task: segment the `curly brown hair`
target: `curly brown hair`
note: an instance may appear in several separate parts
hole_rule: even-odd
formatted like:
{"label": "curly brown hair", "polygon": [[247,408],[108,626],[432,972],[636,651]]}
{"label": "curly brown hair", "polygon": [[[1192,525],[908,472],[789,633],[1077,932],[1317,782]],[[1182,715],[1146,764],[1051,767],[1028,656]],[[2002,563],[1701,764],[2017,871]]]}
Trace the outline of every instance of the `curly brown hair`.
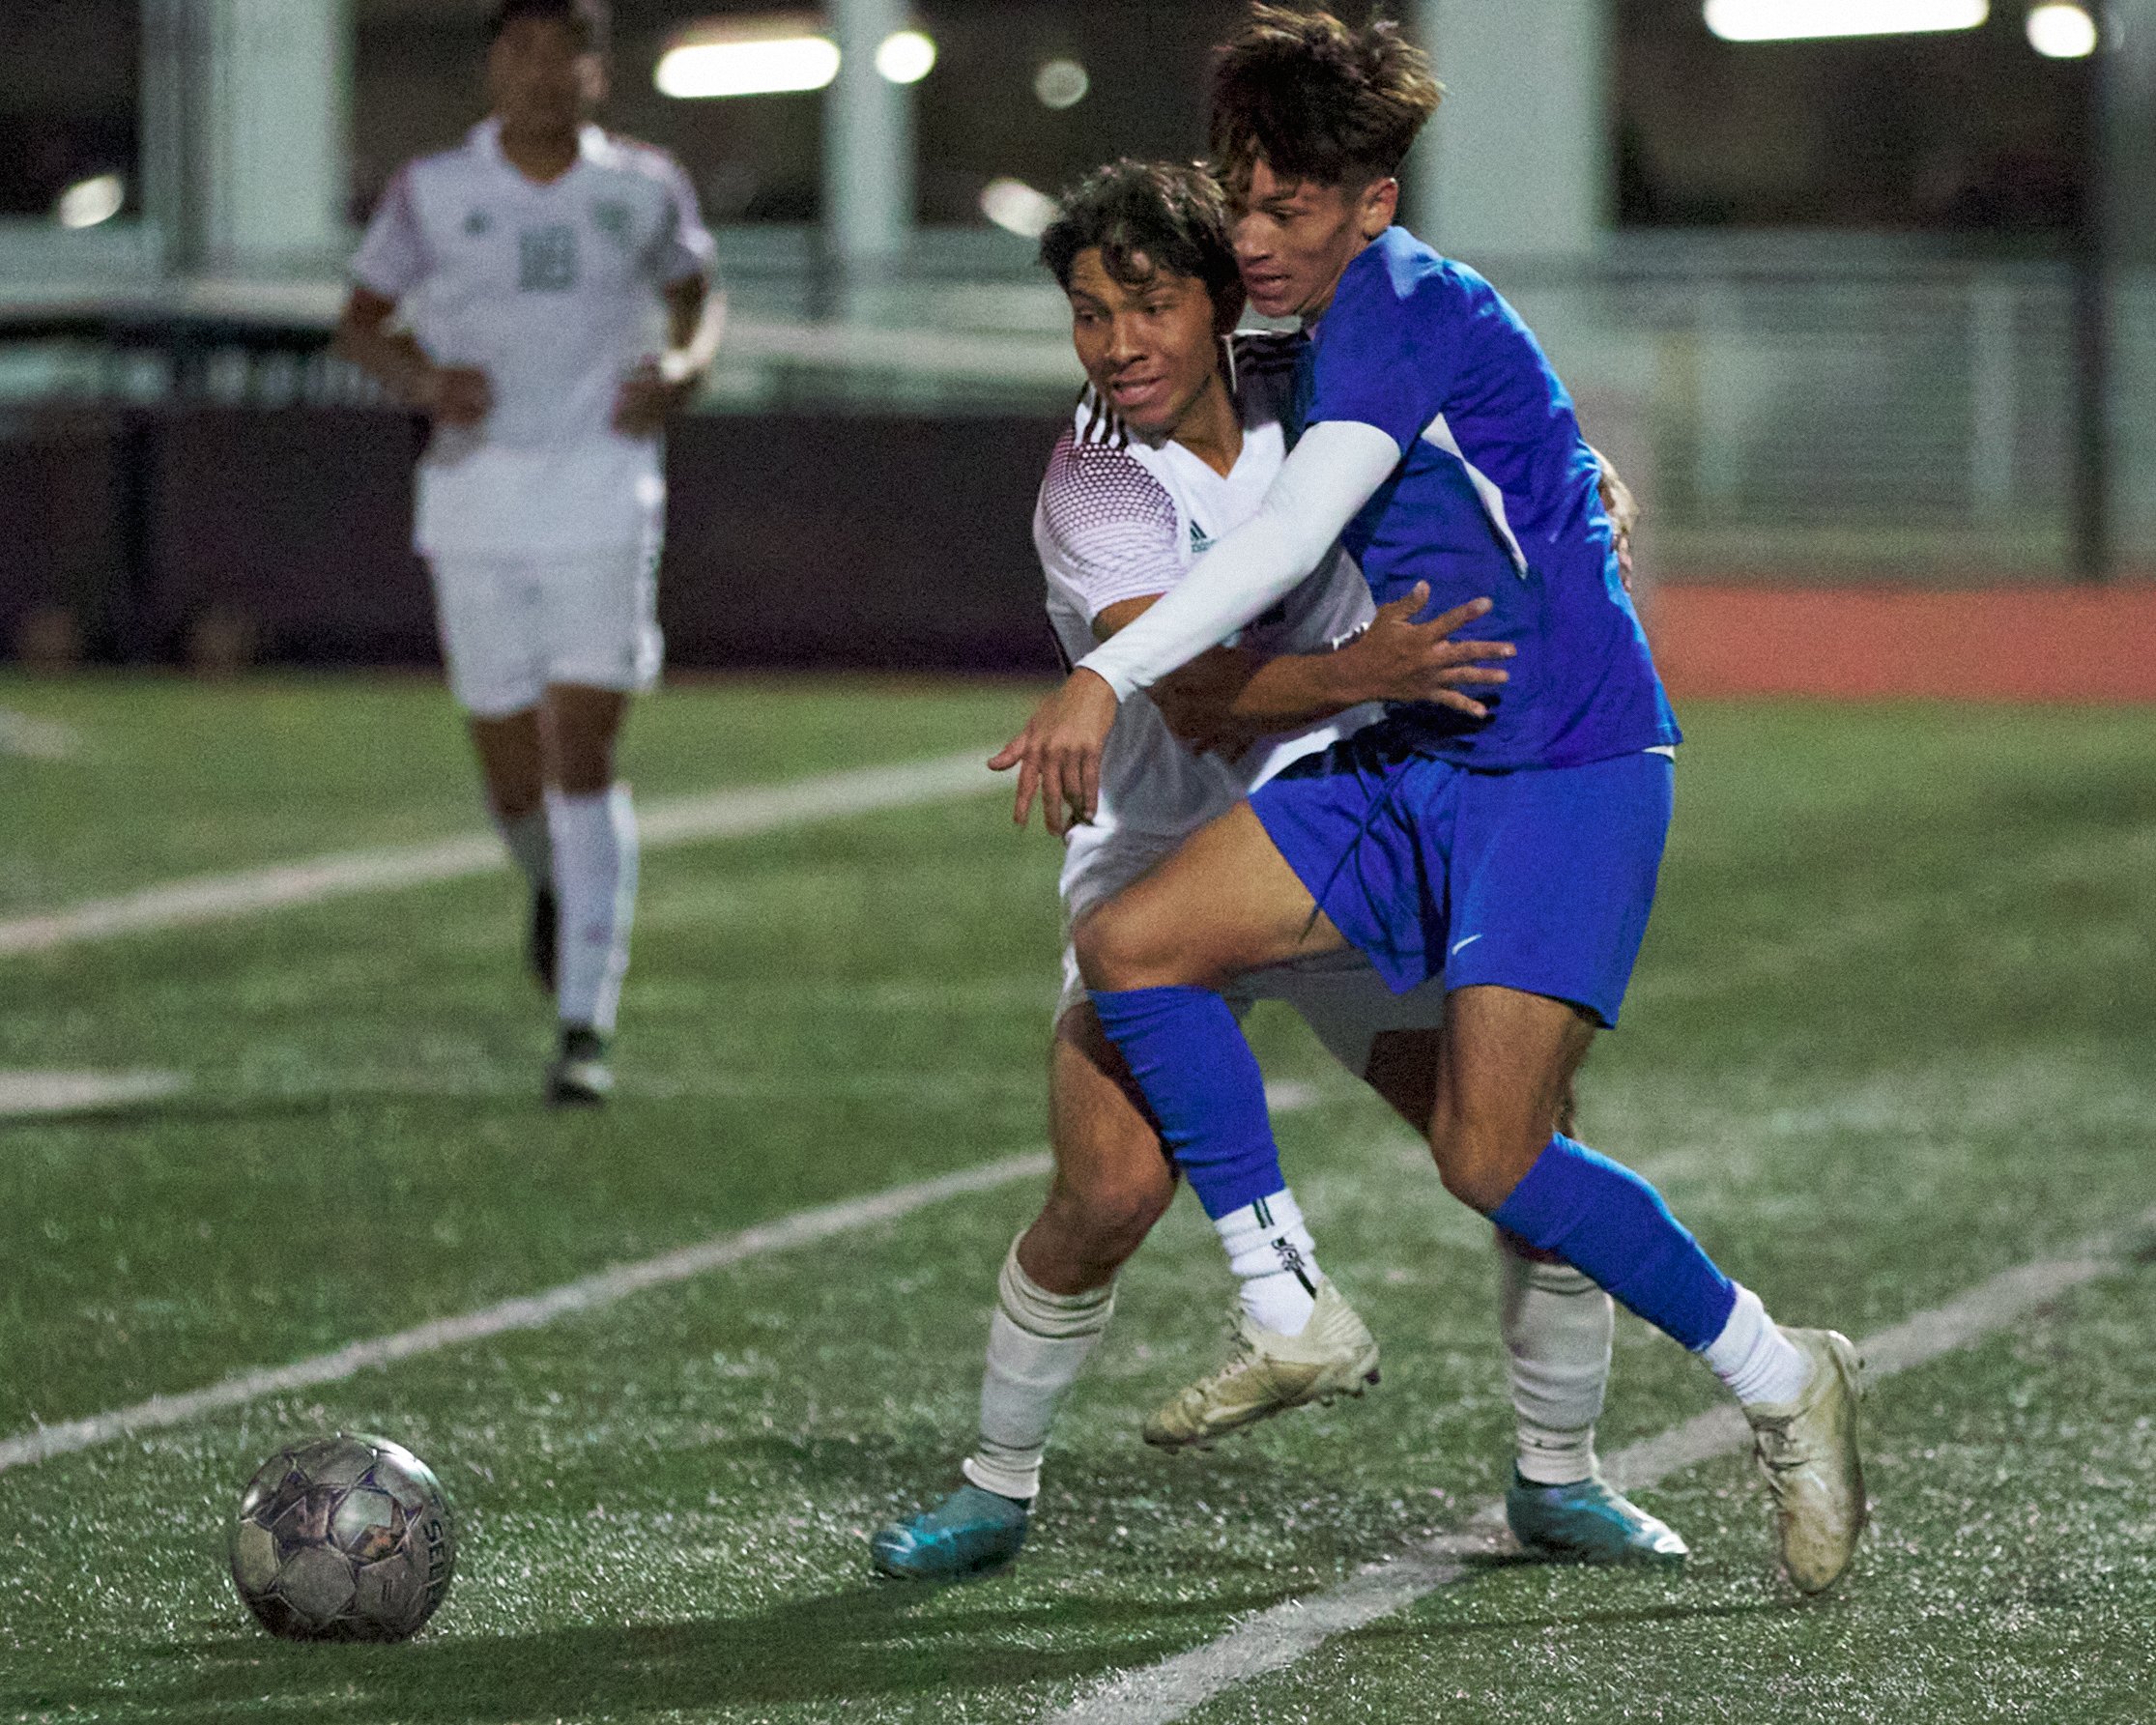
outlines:
{"label": "curly brown hair", "polygon": [[1334,186],[1363,185],[1394,175],[1444,96],[1425,54],[1403,38],[1396,23],[1377,18],[1357,30],[1325,10],[1259,3],[1239,34],[1220,53],[1212,93],[1210,142],[1217,172],[1232,186],[1243,186],[1259,158],[1284,178]]}
{"label": "curly brown hair", "polygon": [[1243,295],[1223,190],[1200,163],[1142,162],[1126,157],[1097,169],[1062,197],[1056,217],[1041,238],[1039,258],[1067,291],[1078,255],[1098,246],[1108,274],[1126,287],[1142,288],[1156,270],[1200,279],[1229,327],[1242,312]]}

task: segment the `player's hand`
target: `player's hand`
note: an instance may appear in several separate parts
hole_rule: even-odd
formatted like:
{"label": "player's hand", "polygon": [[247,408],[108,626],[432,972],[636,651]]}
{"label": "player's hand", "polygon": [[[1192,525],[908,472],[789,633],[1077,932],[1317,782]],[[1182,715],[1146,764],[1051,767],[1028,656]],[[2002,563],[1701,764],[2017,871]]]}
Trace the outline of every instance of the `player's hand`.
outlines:
{"label": "player's hand", "polygon": [[1631,591],[1634,569],[1632,538],[1640,517],[1640,508],[1636,496],[1605,456],[1596,450],[1600,478],[1600,498],[1613,528],[1615,548],[1625,591]]}
{"label": "player's hand", "polygon": [[663,430],[666,421],[685,400],[690,387],[668,381],[656,361],[645,360],[623,381],[617,394],[612,417],[613,428],[625,437],[653,438]]}
{"label": "player's hand", "polygon": [[484,371],[471,367],[429,365],[420,373],[413,393],[413,405],[440,425],[460,429],[475,428],[486,419],[493,407],[491,386]]}
{"label": "player's hand", "polygon": [[1112,687],[1096,674],[1080,668],[1037,708],[1022,731],[987,763],[996,772],[1019,768],[1014,816],[1016,825],[1026,826],[1037,794],[1042,802],[1044,820],[1049,832],[1060,837],[1076,825],[1091,820],[1098,811],[1101,758],[1120,704]]}
{"label": "player's hand", "polygon": [[1493,601],[1479,597],[1420,624],[1413,619],[1429,600],[1429,585],[1420,582],[1410,594],[1380,607],[1368,629],[1340,649],[1339,669],[1360,700],[1435,703],[1478,720],[1488,716],[1488,707],[1465,691],[1509,682],[1509,673],[1490,662],[1513,658],[1516,648],[1505,642],[1451,640],[1452,633],[1489,613]]}

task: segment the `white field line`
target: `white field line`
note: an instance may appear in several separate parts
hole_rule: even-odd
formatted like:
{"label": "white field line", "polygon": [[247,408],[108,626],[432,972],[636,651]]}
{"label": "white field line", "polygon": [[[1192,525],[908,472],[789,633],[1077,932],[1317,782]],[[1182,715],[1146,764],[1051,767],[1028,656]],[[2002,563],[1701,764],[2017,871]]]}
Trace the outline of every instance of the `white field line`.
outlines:
{"label": "white field line", "polygon": [[187,1088],[188,1080],[184,1074],[155,1071],[110,1073],[53,1071],[0,1071],[0,1119],[84,1111],[167,1097]]}
{"label": "white field line", "polygon": [[[509,866],[500,841],[492,834],[472,834],[428,845],[333,854],[306,861],[185,880],[50,912],[0,922],[0,956],[46,951],[74,944],[236,918],[353,895],[386,891],[479,875]],[[651,802],[639,810],[640,838],[646,848],[742,836],[995,791],[1003,784],[986,770],[985,751],[860,769],[778,784]]]}
{"label": "white field line", "polygon": [[[192,1392],[161,1396],[81,1420],[42,1426],[0,1441],[0,1472],[174,1425],[270,1395],[346,1380],[369,1368],[510,1333],[545,1328],[564,1318],[590,1313],[649,1289],[678,1282],[762,1256],[808,1246],[898,1219],[952,1197],[986,1192],[1049,1173],[1052,1162],[1047,1150],[1034,1150],[862,1197],[800,1211],[764,1223],[464,1314],[444,1318],[280,1366],[246,1372]],[[1315,1107],[1321,1099],[1308,1086],[1283,1087],[1271,1098],[1277,1113]]]}
{"label": "white field line", "polygon": [[[1237,1684],[1286,1668],[1334,1636],[1365,1627],[1471,1574],[1471,1560],[1509,1548],[1501,1499],[1481,1506],[1459,1530],[1423,1541],[1321,1593],[1268,1608],[1208,1644],[1115,1679],[1047,1720],[1044,1725],[1169,1725]],[[1912,1369],[2006,1328],[2034,1309],[2071,1290],[2127,1267],[2125,1253],[2156,1222],[2153,1208],[2124,1230],[2090,1241],[2067,1257],[2031,1262],[2006,1271],[1859,1342],[1871,1379]],[[1626,1448],[1605,1460],[1605,1472],[1620,1488],[1639,1489],[1705,1461],[1746,1449],[1749,1432],[1736,1406],[1725,1405]]]}
{"label": "white field line", "polygon": [[88,752],[81,733],[63,724],[9,709],[0,709],[0,755],[47,762],[78,761]]}

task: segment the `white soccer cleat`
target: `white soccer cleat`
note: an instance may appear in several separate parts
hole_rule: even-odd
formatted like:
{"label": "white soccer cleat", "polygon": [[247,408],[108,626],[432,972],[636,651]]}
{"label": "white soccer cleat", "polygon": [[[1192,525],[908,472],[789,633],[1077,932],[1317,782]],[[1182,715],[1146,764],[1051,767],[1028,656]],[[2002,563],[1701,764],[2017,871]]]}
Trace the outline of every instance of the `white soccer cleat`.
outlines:
{"label": "white soccer cleat", "polygon": [[1165,1450],[1203,1447],[1225,1435],[1290,1409],[1314,1402],[1328,1404],[1340,1394],[1358,1396],[1379,1381],[1379,1348],[1374,1337],[1330,1280],[1321,1279],[1312,1314],[1302,1334],[1289,1337],[1259,1326],[1239,1308],[1231,1327],[1232,1352],[1227,1364],[1159,1406],[1145,1421],[1141,1432],[1146,1443]]}
{"label": "white soccer cleat", "polygon": [[1784,1328],[1783,1335],[1805,1356],[1813,1370],[1805,1388],[1793,1402],[1754,1404],[1744,1410],[1753,1430],[1756,1457],[1772,1498],[1783,1566],[1797,1589],[1809,1596],[1825,1592],[1847,1571],[1869,1515],[1857,1438],[1862,1362],[1847,1337],[1833,1331]]}

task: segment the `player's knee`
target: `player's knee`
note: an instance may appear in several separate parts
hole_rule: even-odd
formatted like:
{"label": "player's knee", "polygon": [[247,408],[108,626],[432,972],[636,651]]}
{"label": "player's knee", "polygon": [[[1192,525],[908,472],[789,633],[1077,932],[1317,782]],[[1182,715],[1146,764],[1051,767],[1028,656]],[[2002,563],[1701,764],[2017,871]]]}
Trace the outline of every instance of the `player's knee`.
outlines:
{"label": "player's knee", "polygon": [[1089,912],[1074,928],[1074,945],[1081,973],[1090,988],[1111,991],[1152,986],[1159,980],[1151,973],[1158,961],[1157,945],[1142,918],[1112,900]]}
{"label": "player's knee", "polygon": [[1518,1135],[1440,1103],[1431,1117],[1429,1142],[1442,1183],[1450,1195],[1486,1216],[1502,1205],[1533,1160],[1536,1147],[1524,1150]]}

